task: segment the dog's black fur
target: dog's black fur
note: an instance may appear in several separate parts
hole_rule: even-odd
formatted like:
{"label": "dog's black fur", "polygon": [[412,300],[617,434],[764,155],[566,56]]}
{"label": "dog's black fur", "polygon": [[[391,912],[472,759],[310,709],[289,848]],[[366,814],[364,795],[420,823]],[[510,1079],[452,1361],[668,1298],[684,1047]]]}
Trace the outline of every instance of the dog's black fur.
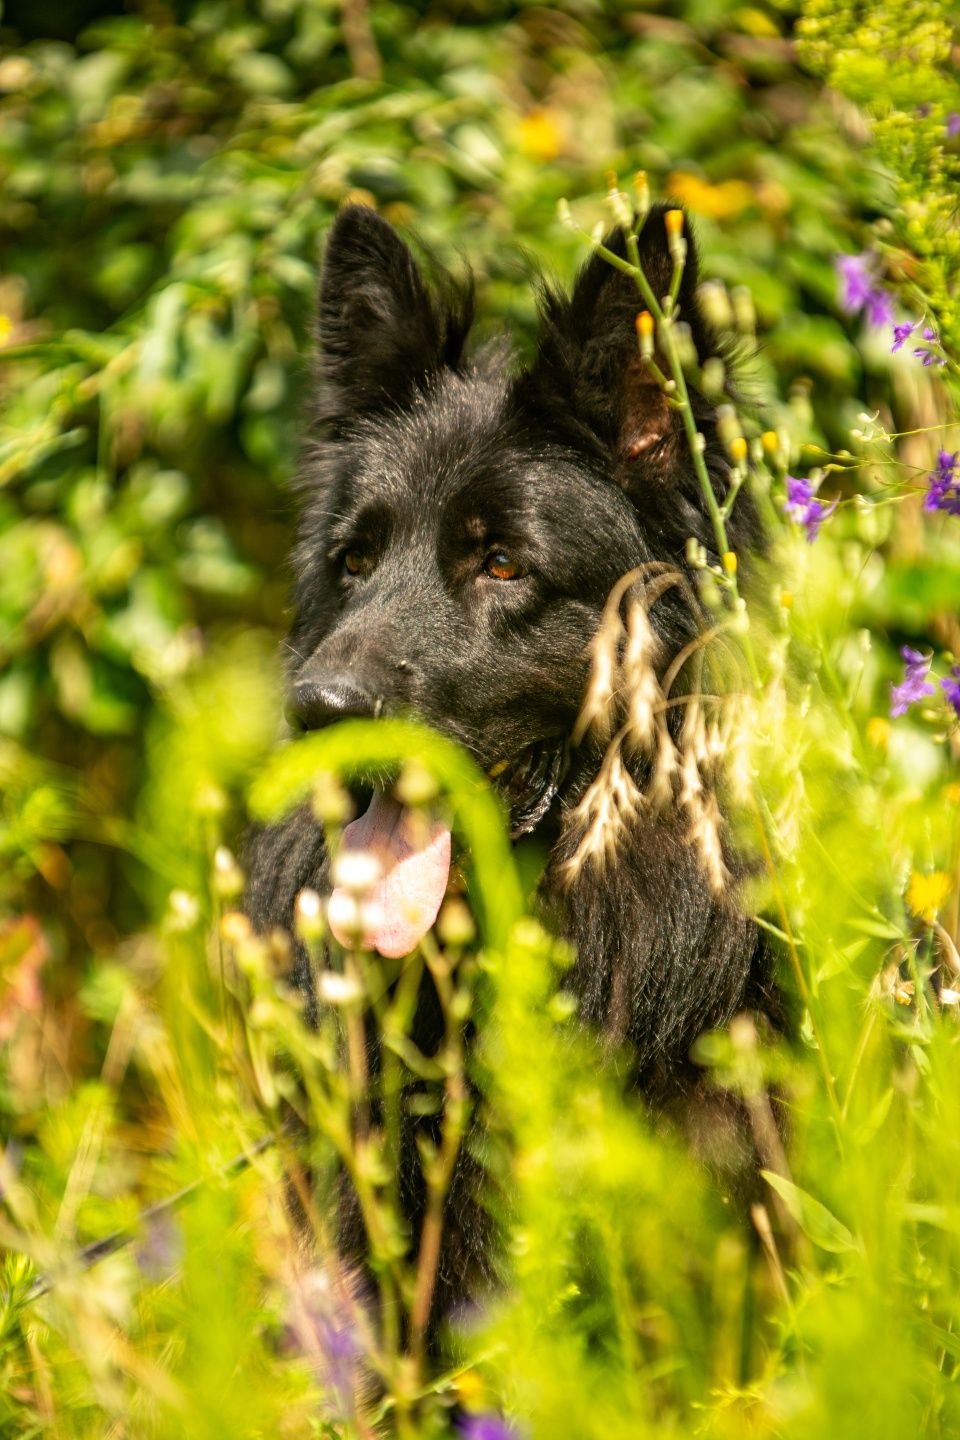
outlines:
{"label": "dog's black fur", "polygon": [[[587,651],[609,592],[619,577],[645,561],[664,561],[684,570],[686,541],[693,536],[716,558],[712,531],[677,415],[638,363],[635,327],[638,299],[633,281],[597,256],[587,262],[570,296],[545,288],[538,350],[532,364],[515,374],[503,347],[466,357],[473,296],[446,283],[442,295],[430,294],[406,245],[371,209],[351,206],[340,213],[327,242],[318,319],[321,350],[296,565],[295,618],[290,636],[292,707],[307,728],[344,715],[410,712],[463,744],[483,768],[528,755],[531,795],[511,796],[517,830],[533,828],[548,858],[540,889],[545,914],[577,951],[571,978],[584,1017],[627,1045],[638,1084],[659,1103],[692,1086],[690,1049],[697,1036],[746,1008],[768,1010],[772,1002],[762,944],[730,895],[714,893],[677,817],[645,815],[627,832],[611,865],[585,864],[571,882],[560,874],[578,839],[571,812],[596,772],[600,752],[590,744],[566,751],[587,680]],[[322,832],[306,810],[256,838],[250,854],[249,913],[258,927],[291,926],[295,896],[305,884],[324,889],[326,860]],[[463,1219],[471,1176],[458,1177],[437,1304],[445,1306],[478,1270],[479,1230]],[[664,655],[672,657],[696,634],[703,620],[688,592],[674,587],[651,610]],[[641,261],[657,295],[666,294],[672,269],[662,210],[653,210],[640,233]],[[717,352],[696,300],[696,258],[691,243],[678,303],[701,357]],[[726,492],[728,468],[710,404],[692,396],[717,497]],[[748,500],[733,510],[731,544],[742,551],[757,541]],[[440,1042],[439,1016],[425,998],[415,1038],[428,1052]],[[491,552],[505,552],[521,578],[497,579],[483,567]],[[424,1198],[416,1177],[403,1177],[414,1235]],[[625,240],[617,232],[606,243],[624,256]]]}

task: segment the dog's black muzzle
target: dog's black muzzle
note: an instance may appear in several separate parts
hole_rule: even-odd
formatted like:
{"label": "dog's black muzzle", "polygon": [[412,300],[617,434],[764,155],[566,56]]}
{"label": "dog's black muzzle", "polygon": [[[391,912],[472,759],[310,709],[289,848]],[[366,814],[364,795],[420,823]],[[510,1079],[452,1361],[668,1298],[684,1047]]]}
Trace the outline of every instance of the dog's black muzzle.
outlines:
{"label": "dog's black muzzle", "polygon": [[286,709],[287,718],[293,730],[308,731],[319,729],[339,720],[350,718],[377,718],[383,710],[383,699],[374,693],[353,677],[345,674],[334,674],[323,679],[298,682],[291,690]]}
{"label": "dog's black muzzle", "polygon": [[[566,744],[559,737],[531,744],[516,756],[492,766],[489,775],[509,810],[511,835],[516,839],[534,830],[549,810],[565,777],[569,758]],[[353,673],[334,672],[317,678],[298,680],[290,690],[286,708],[287,720],[295,732],[313,731],[347,718],[375,718],[395,708]]]}

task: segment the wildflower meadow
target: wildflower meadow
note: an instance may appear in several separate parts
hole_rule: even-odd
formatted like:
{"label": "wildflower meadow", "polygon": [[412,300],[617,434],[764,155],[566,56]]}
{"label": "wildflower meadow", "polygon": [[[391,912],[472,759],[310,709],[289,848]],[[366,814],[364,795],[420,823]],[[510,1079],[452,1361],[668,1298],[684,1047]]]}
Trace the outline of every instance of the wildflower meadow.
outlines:
{"label": "wildflower meadow", "polygon": [[[0,12],[0,1437],[324,1437],[328,1440],[660,1440],[684,1436],[948,1440],[960,1430],[960,32],[948,0],[807,0],[802,4],[336,0],[141,0],[12,4]],[[702,638],[658,676],[648,663],[649,623],[627,575],[603,614],[578,727],[607,743],[572,865],[598,864],[641,807],[675,808],[713,886],[726,887],[731,848],[744,857],[740,902],[771,942],[787,1018],[777,1034],[742,1016],[696,1043],[706,1103],[699,1129],[649,1106],[624,1083],[630,1056],[580,1023],[564,980],[573,960],[536,904],[537,850],[512,848],[498,795],[462,748],[407,719],[354,720],[294,739],[284,721],[284,635],[321,242],[345,201],[372,206],[455,272],[474,271],[487,338],[534,343],[534,275],[565,280],[596,250],[637,284],[637,361],[679,416],[720,559],[690,538],[683,571],[710,619]],[[412,955],[383,960],[362,944],[371,876],[340,844],[357,775],[385,773],[416,820],[442,814],[463,854],[435,925]],[[245,912],[245,835],[305,804],[325,825],[334,859],[334,897],[301,887],[294,935],[256,932]],[[429,1333],[444,1218],[463,1156],[475,1172],[497,1263],[494,1283]],[[613,226],[632,236],[653,202],[667,202],[671,293],[655,294],[628,237],[625,260],[602,245]],[[419,1154],[425,1221],[412,1250],[397,1181],[400,1135],[411,1116],[437,1119]],[[675,301],[694,238],[718,354],[698,357]],[[377,1307],[337,1258],[341,1176],[353,1185]],[[710,486],[691,386],[716,405],[732,483],[722,504]],[[425,986],[443,1023],[436,1054],[417,1048],[411,1020]],[[727,523],[748,502],[764,532],[749,554],[731,548]],[[293,939],[308,953],[316,1003],[294,982]],[[641,795],[622,757],[645,746],[652,779]],[[375,1033],[384,1059],[372,1072],[365,1039]],[[685,706],[677,742],[662,717]]]}

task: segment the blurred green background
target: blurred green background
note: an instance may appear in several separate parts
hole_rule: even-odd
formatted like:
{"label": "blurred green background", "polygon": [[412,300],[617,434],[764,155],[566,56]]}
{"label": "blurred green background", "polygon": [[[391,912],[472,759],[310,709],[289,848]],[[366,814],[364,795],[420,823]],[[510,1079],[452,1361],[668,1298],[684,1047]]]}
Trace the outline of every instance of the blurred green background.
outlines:
{"label": "blurred green background", "polygon": [[[561,197],[590,231],[610,172],[647,171],[654,195],[683,202],[697,229],[704,277],[721,280],[760,341],[741,383],[797,475],[850,448],[828,483],[845,503],[812,550],[798,540],[789,560],[797,592],[789,719],[774,662],[755,728],[783,893],[776,923],[794,923],[818,1024],[794,1074],[797,1175],[847,1223],[802,1206],[796,1276],[743,1281],[757,1255],[687,1163],[595,1089],[597,1068],[555,1043],[548,1023],[549,947],[530,941],[536,1005],[504,989],[515,1010],[499,1075],[529,1238],[503,1364],[537,1435],[870,1435],[952,1434],[958,1406],[942,1392],[960,1363],[957,1041],[920,1001],[937,913],[955,941],[958,923],[957,734],[938,716],[890,724],[888,692],[904,642],[960,657],[960,520],[922,515],[923,481],[947,432],[949,386],[840,307],[834,257],[873,248],[906,316],[934,303],[945,340],[956,323],[956,137],[942,141],[958,54],[923,28],[947,23],[947,4],[806,5],[807,49],[795,7],[710,0],[656,4],[231,0],[12,3],[0,17],[0,1037],[0,1129],[39,1200],[0,1238],[12,1254],[49,1233],[82,1244],[246,1141],[250,1124],[221,1043],[200,925],[235,897],[210,880],[216,843],[238,841],[246,794],[276,739],[302,408],[308,394],[314,293],[324,231],[344,199],[365,199],[455,270],[469,264],[478,279],[481,339],[509,331],[522,355],[535,335],[534,277],[543,270],[568,282],[586,247],[555,216]],[[240,1186],[187,1212],[186,1291],[153,1291],[138,1333],[108,1265],[66,1300],[55,1339],[25,1320],[0,1395],[0,1434],[100,1435],[181,1434],[263,1433],[326,1434],[299,1390],[288,1414],[275,1349],[249,1337],[277,1323],[254,1282],[274,1261],[267,1193]],[[97,1370],[113,1325],[135,1336],[124,1380],[168,1403],[150,1361],[159,1356],[197,1402],[190,1428],[139,1426],[115,1376]],[[605,1303],[573,1305],[580,1231],[618,1254]],[[866,410],[904,437],[879,461],[850,437]],[[721,1045],[713,1058],[733,1089],[753,1094],[756,1061]],[[906,912],[900,898],[914,871],[937,893]],[[879,149],[851,95],[881,111]],[[515,1359],[545,1314],[528,1372]],[[904,61],[883,69],[879,32]],[[48,1359],[65,1419],[43,1388]],[[751,1362],[751,1325],[768,1324]],[[556,1143],[541,1144],[538,1106]]]}

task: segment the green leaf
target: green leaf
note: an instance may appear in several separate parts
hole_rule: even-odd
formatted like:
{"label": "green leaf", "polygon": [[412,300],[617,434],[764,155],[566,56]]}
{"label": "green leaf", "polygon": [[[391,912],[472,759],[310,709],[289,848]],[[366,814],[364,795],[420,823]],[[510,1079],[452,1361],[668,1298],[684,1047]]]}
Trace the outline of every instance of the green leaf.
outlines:
{"label": "green leaf", "polygon": [[904,934],[903,927],[897,927],[891,922],[881,919],[865,918],[849,919],[846,924],[852,929],[867,935],[882,939],[895,940],[904,940]]}
{"label": "green leaf", "polygon": [[762,1176],[783,1201],[792,1217],[806,1236],[820,1248],[835,1253],[845,1253],[858,1249],[857,1241],[848,1228],[831,1213],[825,1206],[792,1182],[771,1171],[761,1170]]}
{"label": "green leaf", "polygon": [[869,1113],[862,1123],[853,1129],[853,1136],[855,1143],[859,1146],[864,1146],[874,1137],[883,1125],[889,1113],[894,1094],[893,1088],[887,1088],[872,1107]]}

